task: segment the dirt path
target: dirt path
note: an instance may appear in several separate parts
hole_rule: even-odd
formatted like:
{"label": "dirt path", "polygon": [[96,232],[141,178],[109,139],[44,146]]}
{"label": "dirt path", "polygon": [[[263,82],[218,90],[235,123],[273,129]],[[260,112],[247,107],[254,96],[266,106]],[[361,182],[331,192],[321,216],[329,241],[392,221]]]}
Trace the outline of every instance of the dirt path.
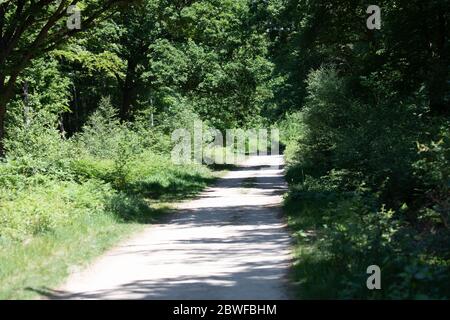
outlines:
{"label": "dirt path", "polygon": [[280,216],[280,205],[285,188],[282,167],[278,168],[268,167],[283,164],[282,156],[251,157],[239,170],[230,172],[215,185],[202,193],[198,199],[179,204],[176,211],[167,223],[149,226],[142,232],[110,251],[85,270],[72,275],[61,289],[55,292],[54,298],[72,299],[289,299],[286,278],[290,264],[291,239]]}

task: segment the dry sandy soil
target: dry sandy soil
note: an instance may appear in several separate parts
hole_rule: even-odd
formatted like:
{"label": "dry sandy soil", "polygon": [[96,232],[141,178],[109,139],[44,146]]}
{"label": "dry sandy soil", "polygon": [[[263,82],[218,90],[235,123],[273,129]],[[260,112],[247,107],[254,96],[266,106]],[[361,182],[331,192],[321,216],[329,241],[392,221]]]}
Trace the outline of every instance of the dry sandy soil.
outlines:
{"label": "dry sandy soil", "polygon": [[291,239],[282,218],[280,209],[283,194],[286,190],[286,185],[283,179],[283,158],[279,156],[256,156],[250,158],[236,170],[230,172],[213,186],[204,191],[197,199],[177,204],[173,214],[164,222],[156,225],[150,225],[142,232],[135,235],[108,252],[86,269],[71,275],[62,287],[54,291],[53,298],[60,299],[209,299],[286,299],[290,298],[287,277],[291,261]]}

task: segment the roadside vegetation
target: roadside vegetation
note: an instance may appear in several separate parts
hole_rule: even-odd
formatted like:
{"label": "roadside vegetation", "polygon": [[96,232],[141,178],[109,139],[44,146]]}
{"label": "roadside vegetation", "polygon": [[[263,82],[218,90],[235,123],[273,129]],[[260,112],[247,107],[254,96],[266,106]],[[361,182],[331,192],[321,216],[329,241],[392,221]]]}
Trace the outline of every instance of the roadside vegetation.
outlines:
{"label": "roadside vegetation", "polygon": [[252,17],[247,1],[168,1],[162,0],[128,1],[104,0],[80,1],[82,29],[67,30],[65,9],[72,1],[65,0],[58,2],[0,2],[0,118],[0,299],[35,298],[40,290],[58,285],[74,267],[81,267],[126,236],[152,222],[169,209],[171,203],[194,196],[230,166],[190,164],[175,165],[170,158],[175,143],[170,137],[177,128],[192,133],[194,122],[202,120],[206,131],[210,127],[221,129],[261,125],[264,118],[259,114],[271,93],[266,83],[272,66],[266,56],[266,38],[255,28],[244,28],[242,23]]}
{"label": "roadside vegetation", "polygon": [[[73,1],[23,1],[0,1],[0,299],[36,297],[40,289],[57,286],[74,267],[81,266],[145,224],[151,223],[175,201],[194,195],[214,180],[223,165],[173,164],[170,157],[174,144],[170,136],[177,128],[192,132],[195,121],[202,121],[206,130],[280,128],[287,161],[287,180],[290,187],[284,206],[297,243],[294,278],[300,298],[450,299],[450,263],[450,11],[447,1],[378,0],[381,11],[381,29],[367,29],[367,5],[365,1],[327,0],[149,0],[134,1],[106,0],[80,0],[82,28],[68,30],[66,10]],[[382,273],[382,290],[367,290],[368,266],[378,264]],[[255,181],[247,178],[242,189],[251,189]]]}
{"label": "roadside vegetation", "polygon": [[[0,223],[0,299],[30,298],[45,287],[55,286],[76,266],[81,267],[126,236],[152,222],[169,209],[171,202],[193,196],[214,180],[217,174],[204,166],[195,164],[187,165],[173,165],[167,152],[153,148],[171,144],[170,137],[162,134],[156,138],[154,132],[139,126],[140,122],[120,123],[108,99],[103,99],[98,109],[89,119],[81,132],[68,139],[63,138],[54,126],[44,126],[34,119],[26,131],[18,135],[24,137],[22,141],[5,141],[8,152],[7,161],[0,165],[1,190]],[[28,139],[39,139],[38,143],[30,144]]]}
{"label": "roadside vegetation", "polygon": [[[297,242],[294,279],[298,286],[298,298],[354,299],[450,299],[450,123],[449,33],[441,33],[442,21],[448,21],[449,17],[441,2],[429,2],[423,7],[420,2],[391,1],[381,2],[383,27],[379,30],[368,31],[363,23],[354,18],[365,6],[338,1],[328,6],[320,0],[309,6],[304,2],[287,1],[292,5],[279,11],[278,20],[294,26],[280,41],[278,58],[288,80],[279,90],[280,101],[285,105],[286,114],[280,124],[283,128],[287,162],[287,180],[291,188],[285,200],[285,211]],[[379,265],[381,272],[381,290],[368,290],[366,282],[370,275],[366,272],[370,265]],[[427,19],[423,26],[415,24],[418,12]],[[427,38],[425,30],[438,38]],[[297,48],[298,55],[290,55]],[[286,91],[292,96],[286,100]],[[297,89],[288,92],[287,87]]]}

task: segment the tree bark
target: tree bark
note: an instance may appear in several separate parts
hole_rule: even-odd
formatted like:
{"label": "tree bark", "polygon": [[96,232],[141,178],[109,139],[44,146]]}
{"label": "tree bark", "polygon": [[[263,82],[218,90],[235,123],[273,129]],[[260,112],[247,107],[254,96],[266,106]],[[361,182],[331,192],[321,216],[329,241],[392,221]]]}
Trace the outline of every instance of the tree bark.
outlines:
{"label": "tree bark", "polygon": [[5,123],[6,107],[6,104],[3,104],[1,101],[0,103],[0,158],[3,158],[5,154],[4,145]]}
{"label": "tree bark", "polygon": [[123,84],[122,89],[122,103],[120,113],[120,118],[125,121],[129,119],[130,112],[136,100],[136,91],[135,84],[137,62],[132,59],[129,59],[128,62],[126,77]]}
{"label": "tree bark", "polygon": [[[5,154],[4,146],[5,126],[5,122],[7,106],[8,103],[11,99],[13,97],[16,80],[17,77],[11,77],[7,83],[0,82],[0,158],[3,158]],[[0,79],[6,78],[0,75]]]}

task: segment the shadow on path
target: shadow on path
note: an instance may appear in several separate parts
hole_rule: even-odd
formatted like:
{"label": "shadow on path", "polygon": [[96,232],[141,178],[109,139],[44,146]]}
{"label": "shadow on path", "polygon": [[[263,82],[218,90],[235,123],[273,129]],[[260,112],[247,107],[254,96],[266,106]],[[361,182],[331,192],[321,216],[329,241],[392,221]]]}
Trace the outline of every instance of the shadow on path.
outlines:
{"label": "shadow on path", "polygon": [[[275,156],[253,157],[247,166],[231,172],[214,186],[202,193],[197,199],[179,204],[178,209],[162,224],[147,227],[145,231],[113,249],[86,270],[72,275],[64,286],[57,290],[49,288],[27,288],[51,299],[236,299],[289,299],[287,276],[291,262],[291,239],[280,216],[280,206],[286,187],[283,178],[282,168],[276,170],[267,166],[281,161]],[[252,183],[243,188],[241,183],[246,179],[252,179]]]}

